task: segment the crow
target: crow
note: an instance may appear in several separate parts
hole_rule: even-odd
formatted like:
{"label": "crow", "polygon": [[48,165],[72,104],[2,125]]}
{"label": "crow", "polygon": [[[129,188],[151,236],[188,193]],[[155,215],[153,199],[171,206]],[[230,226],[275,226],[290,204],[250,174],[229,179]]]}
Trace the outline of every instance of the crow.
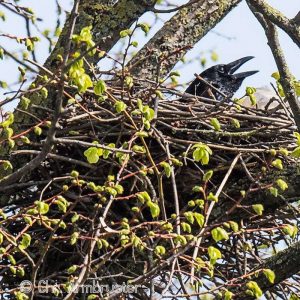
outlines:
{"label": "crow", "polygon": [[[213,66],[207,69],[200,74],[199,77],[205,79],[203,80],[196,78],[189,86],[185,92],[196,96],[211,97],[212,93],[215,99],[220,101],[232,98],[232,97],[239,88],[245,78],[254,74],[259,71],[251,71],[234,74],[235,71],[239,68],[246,62],[254,58],[253,56],[248,56],[239,59],[228,64],[221,64]],[[226,95],[225,99],[220,92],[221,92]],[[207,82],[215,88],[210,87],[206,82]]]}

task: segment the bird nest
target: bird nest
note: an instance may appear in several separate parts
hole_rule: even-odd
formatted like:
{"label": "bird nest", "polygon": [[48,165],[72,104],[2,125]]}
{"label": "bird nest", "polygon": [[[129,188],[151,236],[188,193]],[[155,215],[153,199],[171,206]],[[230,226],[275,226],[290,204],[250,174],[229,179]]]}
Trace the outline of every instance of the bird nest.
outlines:
{"label": "bird nest", "polygon": [[[268,173],[293,160],[287,153],[295,147],[294,126],[287,109],[281,107],[267,111],[227,101],[219,102],[212,99],[182,94],[176,90],[156,86],[148,83],[133,90],[122,86],[111,86],[100,98],[90,91],[74,98],[65,94],[69,101],[60,120],[54,147],[40,166],[17,183],[7,187],[4,191],[10,199],[10,204],[3,209],[8,219],[0,221],[18,245],[22,241],[20,232],[29,234],[31,238],[30,254],[35,262],[36,280],[48,279],[54,284],[64,285],[71,281],[76,283],[82,272],[88,277],[92,271],[104,282],[124,282],[124,278],[147,286],[150,277],[161,277],[161,283],[168,281],[163,272],[171,269],[166,258],[176,254],[181,262],[179,271],[186,276],[210,276],[207,266],[192,265],[196,257],[208,262],[207,247],[213,243],[207,228],[211,229],[218,224],[236,224],[241,227],[241,218],[247,219],[252,229],[259,228],[262,209],[255,201],[258,194],[273,186],[273,182],[266,179]],[[10,160],[22,156],[27,161],[34,158],[42,149],[47,128],[46,121],[39,127],[44,131],[29,144],[20,142],[17,150],[12,151]],[[237,277],[237,270],[230,265],[232,247],[240,247],[225,242],[217,247],[224,250],[223,258],[226,263],[214,266],[231,279]],[[257,247],[275,240],[261,235],[257,239]],[[7,288],[15,288],[19,279],[15,277],[7,277]],[[74,265],[80,266],[70,279],[67,269]],[[25,253],[13,250],[16,261],[21,261]],[[199,236],[203,240],[196,253],[192,251]],[[21,265],[32,275],[32,265],[25,261]],[[263,225],[273,228],[275,220],[270,220]],[[90,270],[86,266],[87,256],[92,266]],[[249,262],[249,268],[254,267],[254,262]],[[233,236],[234,240],[246,237]],[[236,231],[229,226],[228,232]],[[47,267],[40,268],[41,263]],[[50,115],[44,120],[50,120]]]}

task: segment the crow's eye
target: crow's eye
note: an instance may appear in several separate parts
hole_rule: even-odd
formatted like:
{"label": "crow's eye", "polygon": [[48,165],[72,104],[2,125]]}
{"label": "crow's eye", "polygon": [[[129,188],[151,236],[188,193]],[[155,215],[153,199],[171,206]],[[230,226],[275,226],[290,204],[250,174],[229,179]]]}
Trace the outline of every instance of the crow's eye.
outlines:
{"label": "crow's eye", "polygon": [[225,68],[222,66],[220,66],[219,71],[219,73],[225,73]]}

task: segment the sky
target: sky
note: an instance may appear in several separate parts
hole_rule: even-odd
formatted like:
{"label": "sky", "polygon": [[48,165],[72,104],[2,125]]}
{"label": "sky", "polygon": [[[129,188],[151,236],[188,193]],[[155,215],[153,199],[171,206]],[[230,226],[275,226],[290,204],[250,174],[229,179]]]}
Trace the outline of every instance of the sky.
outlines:
{"label": "sky", "polygon": [[[252,14],[244,1],[232,11],[209,33],[186,55],[187,59],[195,58],[197,63],[189,64],[183,68],[180,67],[180,63],[175,67],[181,70],[181,77],[180,82],[187,82],[193,79],[195,73],[199,73],[203,70],[200,64],[200,58],[204,56],[208,57],[208,63],[206,67],[217,63],[209,59],[211,49],[217,53],[219,58],[218,63],[226,63],[245,56],[255,56],[255,59],[248,62],[240,69],[241,71],[252,70],[260,70],[255,76],[248,77],[238,93],[242,96],[245,86],[254,86],[258,87],[269,86],[272,79],[270,75],[276,70],[276,66],[274,62],[263,31],[260,25]],[[43,20],[41,27],[43,29],[54,29],[56,20],[55,13],[56,8],[54,0],[41,1],[37,0],[20,0],[20,5],[28,6],[32,7]],[[296,78],[300,79],[300,51],[284,32],[280,32],[280,39],[289,65],[292,72]],[[0,8],[3,11],[7,14],[7,22],[0,21],[0,34],[4,32],[19,36],[26,36],[24,21],[20,18]],[[287,16],[291,18],[295,16],[300,9],[300,0],[270,0],[267,2],[279,9]],[[0,61],[0,80],[6,81],[9,84],[15,82],[18,75],[17,65],[10,59],[8,60]],[[47,41],[43,40],[37,47],[38,59],[41,64],[44,62],[48,55],[47,49],[48,47]],[[163,25],[163,22],[158,22],[152,29],[147,39],[143,37],[139,36],[139,43],[140,47],[144,45],[151,36]],[[0,45],[8,49],[15,47],[16,44],[8,39],[0,36]],[[147,13],[140,19],[151,24],[154,20],[153,15]],[[60,0],[59,3],[66,9],[70,7],[72,2],[68,0]],[[103,70],[109,67],[108,63],[104,60],[100,65]],[[160,16],[164,21],[172,16],[168,14],[164,14]],[[173,0],[173,3],[182,4],[186,2],[181,0]],[[0,101],[4,99],[3,91],[0,87]],[[119,49],[118,45],[113,49]]]}

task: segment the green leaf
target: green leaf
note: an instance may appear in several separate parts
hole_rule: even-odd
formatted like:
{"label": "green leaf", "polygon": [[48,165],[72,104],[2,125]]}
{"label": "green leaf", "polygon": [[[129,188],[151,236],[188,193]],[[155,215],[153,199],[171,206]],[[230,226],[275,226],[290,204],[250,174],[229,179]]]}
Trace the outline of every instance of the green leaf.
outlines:
{"label": "green leaf", "polygon": [[117,196],[118,193],[116,189],[112,187],[105,187],[105,192],[109,193],[110,195],[114,197]]}
{"label": "green leaf", "polygon": [[213,239],[217,242],[218,242],[222,240],[228,240],[229,238],[228,234],[224,229],[220,227],[215,227],[217,228],[214,228],[211,232]]}
{"label": "green leaf", "polygon": [[79,172],[75,170],[73,170],[70,172],[70,176],[74,178],[78,178],[79,176]]}
{"label": "green leaf", "polygon": [[141,28],[143,32],[147,35],[150,29],[150,25],[146,23],[139,23],[137,26]]}
{"label": "green leaf", "polygon": [[195,212],[194,211],[193,215],[197,222],[199,226],[199,227],[203,227],[205,220],[204,216],[202,214]]}
{"label": "green leaf", "polygon": [[[84,151],[84,155],[87,159],[87,161],[91,164],[96,164],[99,160],[101,155],[98,155],[102,153],[100,152],[99,154],[99,149],[101,148],[91,147],[89,148],[88,149]],[[103,151],[102,152],[103,154]]]}
{"label": "green leaf", "polygon": [[186,238],[182,235],[177,235],[174,240],[175,243],[177,244],[177,243],[181,245],[186,245],[187,243],[187,242]]}
{"label": "green leaf", "polygon": [[127,85],[129,89],[133,87],[133,78],[130,76],[126,76],[124,81],[126,85]]}
{"label": "green leaf", "polygon": [[137,197],[139,201],[143,204],[146,202],[151,202],[151,198],[148,193],[147,191],[142,191],[144,192],[140,192],[136,194]]}
{"label": "green leaf", "polygon": [[5,170],[11,169],[12,171],[13,167],[12,164],[9,162],[11,161],[6,160],[2,161],[4,171]]}
{"label": "green leaf", "polygon": [[158,97],[159,99],[163,100],[164,98],[164,96],[162,92],[158,90],[156,90],[155,93]]}
{"label": "green leaf", "polygon": [[18,267],[16,271],[16,275],[19,277],[21,277],[21,278],[25,276],[25,272],[24,268],[20,267]]}
{"label": "green leaf", "polygon": [[152,121],[154,119],[155,115],[155,111],[147,105],[145,106],[143,106],[142,111],[144,116],[147,121]]}
{"label": "green leaf", "polygon": [[280,96],[284,98],[285,97],[285,93],[283,88],[280,82],[278,80],[276,83],[278,92]]}
{"label": "green leaf", "polygon": [[203,193],[204,191],[203,192],[203,188],[204,187],[200,186],[197,185],[193,187],[192,190],[194,192],[198,192]]}
{"label": "green leaf", "polygon": [[138,47],[138,42],[136,41],[132,41],[131,44],[133,47]]}
{"label": "green leaf", "polygon": [[296,142],[299,147],[300,145],[300,133],[298,132],[294,132],[293,134],[295,138],[296,136],[297,141]]}
{"label": "green leaf", "polygon": [[88,88],[93,87],[93,84],[91,79],[89,75],[85,74],[81,74],[77,80],[76,79],[78,90],[79,88],[79,92],[84,93]]}
{"label": "green leaf", "polygon": [[218,258],[219,260],[222,256],[221,251],[216,248],[212,246],[209,246],[208,249],[208,254],[210,258],[210,262],[213,266],[216,262]]}
{"label": "green leaf", "polygon": [[224,300],[231,300],[233,297],[233,293],[227,290],[224,294]]}
{"label": "green leaf", "polygon": [[264,210],[264,206],[261,204],[256,204],[252,205],[252,208],[257,215],[262,215]]}
{"label": "green leaf", "polygon": [[123,246],[124,246],[129,243],[129,237],[126,235],[122,234],[120,238],[121,244]]}
{"label": "green leaf", "polygon": [[109,244],[107,240],[103,239],[101,239],[101,243],[102,242],[104,248],[108,248],[109,246]]}
{"label": "green leaf", "polygon": [[143,110],[143,106],[144,108],[143,103],[141,99],[137,99],[137,105],[138,109],[142,112]]}
{"label": "green leaf", "polygon": [[79,233],[77,232],[73,232],[70,239],[70,245],[74,245],[77,241],[79,236]]}
{"label": "green leaf", "polygon": [[15,275],[16,275],[16,267],[12,266],[9,267],[11,273]]}
{"label": "green leaf", "polygon": [[29,106],[29,105],[31,102],[31,100],[23,96],[22,96],[20,100],[20,102],[22,109],[27,110]]}
{"label": "green leaf", "polygon": [[25,45],[28,51],[33,51],[34,49],[34,43],[30,38],[26,38],[25,43]]}
{"label": "green leaf", "polygon": [[283,180],[282,179],[278,179],[277,181],[276,179],[276,183],[282,191],[284,191],[288,188],[288,184]]}
{"label": "green leaf", "polygon": [[120,31],[120,37],[123,38],[124,38],[132,34],[132,30],[130,29],[127,29]]}
{"label": "green leaf", "polygon": [[162,229],[165,230],[170,233],[171,232],[173,232],[173,226],[170,222],[166,222],[168,223],[163,224]]}
{"label": "green leaf", "polygon": [[42,134],[42,130],[41,127],[37,126],[35,126],[34,129],[34,133],[39,136]]}
{"label": "green leaf", "polygon": [[236,129],[240,128],[240,123],[237,119],[233,118],[230,120],[232,125],[236,128],[238,128]]}
{"label": "green leaf", "polygon": [[276,160],[272,161],[272,166],[273,166],[278,169],[280,170],[284,169],[283,168],[282,160],[280,159],[274,159]]}
{"label": "green leaf", "polygon": [[94,88],[94,93],[98,96],[104,95],[102,94],[105,93],[107,89],[105,82],[102,80],[98,80],[95,85]]}
{"label": "green leaf", "polygon": [[150,208],[150,213],[151,211],[152,218],[154,218],[158,217],[160,213],[160,209],[157,203],[151,202],[153,201],[149,201],[146,203],[149,208]]}
{"label": "green leaf", "polygon": [[149,130],[151,127],[150,122],[144,118],[143,119],[143,123],[145,127],[146,130]]}
{"label": "green leaf", "polygon": [[256,92],[256,88],[252,87],[246,87],[246,95],[248,96],[252,95]]}
{"label": "green leaf", "polygon": [[62,196],[58,196],[56,201],[55,202],[55,203],[58,207],[61,212],[66,213],[67,208],[69,204],[67,200],[63,197]]}
{"label": "green leaf", "polygon": [[71,266],[67,269],[67,273],[70,274],[72,274],[77,270],[78,266],[77,265],[73,265]]}
{"label": "green leaf", "polygon": [[8,139],[10,139],[13,135],[14,132],[12,128],[6,127],[8,128],[5,128],[3,129],[5,137]]}
{"label": "green leaf", "polygon": [[172,168],[169,163],[165,162],[161,162],[160,165],[164,168],[164,172],[165,172],[167,178],[169,178],[171,176]]}
{"label": "green leaf", "polygon": [[201,209],[205,208],[204,207],[204,203],[205,203],[203,199],[198,199],[196,200],[195,201],[196,205]]}
{"label": "green leaf", "polygon": [[14,293],[16,300],[28,300],[29,298],[28,296],[20,291],[18,291],[14,292]]}
{"label": "green leaf", "polygon": [[181,224],[180,224],[184,232],[192,233],[191,232],[191,228],[190,224],[189,224],[185,222],[181,222]]}
{"label": "green leaf", "polygon": [[123,194],[124,190],[123,186],[119,184],[116,184],[114,187],[114,188],[117,192],[119,195]]}
{"label": "green leaf", "polygon": [[265,269],[264,268],[263,273],[266,277],[270,283],[274,283],[275,277],[275,273],[270,269]]}
{"label": "green leaf", "polygon": [[11,149],[14,148],[15,144],[15,141],[14,140],[9,138],[8,140],[8,144]]}
{"label": "green leaf", "polygon": [[[112,152],[111,151],[106,149],[104,150],[103,151],[103,158],[106,159],[110,156],[108,155]],[[113,148],[115,147],[115,144],[114,143],[110,143],[109,145],[108,143],[108,147]]]}
{"label": "green leaf", "polygon": [[148,137],[149,135],[147,132],[143,131],[138,131],[140,132],[136,132],[136,135],[140,137]]}
{"label": "green leaf", "polygon": [[79,215],[75,212],[71,219],[71,222],[74,223],[78,221],[79,219]]}
{"label": "green leaf", "polygon": [[206,66],[207,60],[205,57],[202,57],[200,60],[201,66],[204,68]]}
{"label": "green leaf", "polygon": [[161,246],[159,245],[155,247],[154,251],[156,255],[160,256],[165,254],[166,252],[166,250],[164,246]]}
{"label": "green leaf", "polygon": [[257,104],[257,100],[255,95],[251,94],[250,96],[249,94],[249,98],[252,106],[256,105]]}
{"label": "green leaf", "polygon": [[211,54],[211,60],[215,62],[218,61],[219,57],[217,53],[214,51],[212,51]]}
{"label": "green leaf", "polygon": [[300,95],[300,81],[296,81],[296,79],[293,83],[296,94],[299,98]]}
{"label": "green leaf", "polygon": [[229,221],[230,226],[233,231],[234,233],[235,231],[235,233],[239,231],[239,227],[238,223],[237,223],[233,221]]}
{"label": "green leaf", "polygon": [[127,107],[127,105],[122,101],[116,101],[115,105],[114,106],[117,112],[119,113],[125,111],[125,110]]}
{"label": "green leaf", "polygon": [[35,201],[35,203],[37,207],[38,212],[42,215],[47,214],[49,210],[49,204],[46,203],[42,201]]}
{"label": "green leaf", "polygon": [[8,116],[5,121],[2,122],[1,121],[0,126],[4,128],[8,128],[12,123],[13,125],[14,119],[14,114],[10,112],[8,112]]}
{"label": "green leaf", "polygon": [[284,225],[283,229],[282,229],[284,233],[288,235],[292,238],[295,238],[298,232],[298,230],[297,226],[289,224],[285,224],[287,225]]}
{"label": "green leaf", "polygon": [[46,99],[48,96],[48,91],[44,86],[40,91],[41,94],[44,99]]}
{"label": "green leaf", "polygon": [[280,78],[280,75],[278,71],[273,73],[272,73],[271,77],[273,77],[277,82]]}
{"label": "green leaf", "polygon": [[135,145],[132,147],[132,151],[134,151],[136,153],[143,153],[141,154],[146,153],[146,150],[144,146]]}
{"label": "green leaf", "polygon": [[211,192],[210,192],[208,196],[207,195],[207,200],[218,202],[218,197]]}
{"label": "green leaf", "polygon": [[209,181],[213,175],[213,170],[210,170],[206,172],[203,176],[203,181]]}
{"label": "green leaf", "polygon": [[192,149],[195,149],[193,153],[193,159],[197,162],[201,161],[202,165],[207,165],[209,161],[209,155],[213,154],[212,153],[212,151],[207,145],[200,143],[196,143],[198,144],[193,145]]}
{"label": "green leaf", "polygon": [[180,76],[180,72],[178,71],[172,71],[170,74],[170,76],[174,76],[179,77]]}
{"label": "green leaf", "polygon": [[296,158],[300,158],[300,146],[297,147],[292,151],[291,156]]}
{"label": "green leaf", "polygon": [[0,87],[4,89],[8,88],[8,85],[6,81],[0,81]]}
{"label": "green leaf", "polygon": [[8,255],[7,256],[8,259],[12,265],[16,265],[16,261],[14,257],[12,257],[14,256],[10,254]]}
{"label": "green leaf", "polygon": [[20,249],[23,250],[29,247],[31,242],[31,236],[29,234],[25,233],[22,236],[22,238],[21,242],[19,246]]}
{"label": "green leaf", "polygon": [[194,216],[193,212],[189,211],[187,212],[185,212],[184,215],[188,222],[190,222],[192,225],[194,222]]}
{"label": "green leaf", "polygon": [[269,190],[271,194],[275,197],[279,196],[278,195],[278,189],[274,187],[270,187]]}
{"label": "green leaf", "polygon": [[214,127],[215,131],[219,131],[221,130],[221,126],[217,118],[211,118],[210,120],[210,124]]}
{"label": "green leaf", "polygon": [[279,153],[283,155],[284,156],[288,156],[289,155],[289,151],[285,148],[280,148],[279,151]]}
{"label": "green leaf", "polygon": [[255,297],[256,299],[260,298],[263,294],[263,293],[258,285],[255,281],[251,281],[246,284],[247,289],[246,292],[246,293],[251,296]]}

